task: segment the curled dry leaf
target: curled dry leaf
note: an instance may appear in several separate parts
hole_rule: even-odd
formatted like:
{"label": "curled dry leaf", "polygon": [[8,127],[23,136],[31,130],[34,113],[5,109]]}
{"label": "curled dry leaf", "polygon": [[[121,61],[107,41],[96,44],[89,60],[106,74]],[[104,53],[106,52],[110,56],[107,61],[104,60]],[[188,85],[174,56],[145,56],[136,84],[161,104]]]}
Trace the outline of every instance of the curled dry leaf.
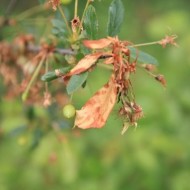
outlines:
{"label": "curled dry leaf", "polygon": [[175,35],[171,35],[173,36],[165,36],[165,38],[159,41],[159,42],[157,43],[161,45],[165,48],[167,44],[172,44],[170,45],[178,46],[176,42],[175,43],[175,39],[178,37]]}
{"label": "curled dry leaf", "polygon": [[108,47],[112,42],[112,40],[105,38],[97,40],[84,40],[83,43],[87,48],[96,49],[100,49]]}
{"label": "curled dry leaf", "polygon": [[99,53],[90,54],[85,56],[83,59],[78,62],[78,64],[65,76],[70,76],[74,75],[79,74],[87,70],[96,63],[96,62],[102,54],[102,53],[99,52]]}
{"label": "curled dry leaf", "polygon": [[100,128],[104,126],[109,115],[113,107],[116,102],[117,93],[114,75],[112,75],[108,83],[103,86],[100,90],[96,92],[92,98],[88,100],[88,102],[83,106],[81,110],[77,110],[76,114],[75,125],[76,126],[83,129],[92,128]]}
{"label": "curled dry leaf", "polygon": [[113,64],[114,60],[114,58],[112,57],[109,58],[104,61],[104,64]]}

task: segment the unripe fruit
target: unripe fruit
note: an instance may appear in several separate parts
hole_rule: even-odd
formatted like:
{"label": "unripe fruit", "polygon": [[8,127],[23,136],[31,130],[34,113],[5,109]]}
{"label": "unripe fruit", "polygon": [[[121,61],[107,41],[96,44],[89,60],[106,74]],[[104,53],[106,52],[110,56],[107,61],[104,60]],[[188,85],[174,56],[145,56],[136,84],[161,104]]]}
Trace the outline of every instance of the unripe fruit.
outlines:
{"label": "unripe fruit", "polygon": [[75,107],[71,104],[68,104],[64,106],[63,109],[63,113],[64,117],[69,119],[75,116],[76,111]]}
{"label": "unripe fruit", "polygon": [[20,136],[17,141],[20,146],[22,146],[26,144],[28,140],[25,136]]}
{"label": "unripe fruit", "polygon": [[64,4],[68,4],[73,0],[61,0],[61,3]]}

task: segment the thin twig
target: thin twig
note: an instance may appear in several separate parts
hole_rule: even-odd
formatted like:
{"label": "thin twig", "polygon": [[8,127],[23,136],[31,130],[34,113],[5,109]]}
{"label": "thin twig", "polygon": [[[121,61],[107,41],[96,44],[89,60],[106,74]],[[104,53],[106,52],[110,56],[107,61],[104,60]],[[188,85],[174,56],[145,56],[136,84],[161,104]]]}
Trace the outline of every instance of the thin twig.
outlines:
{"label": "thin twig", "polygon": [[130,45],[127,47],[140,47],[145,46],[154,45],[159,43],[159,41],[156,41],[152,42],[139,44]]}
{"label": "thin twig", "polygon": [[78,13],[77,14],[78,10],[78,0],[75,0],[75,5],[74,18],[76,18]]}
{"label": "thin twig", "polygon": [[[49,66],[48,59],[46,57],[45,66],[45,73],[49,72],[48,71]],[[48,82],[46,82],[45,85],[45,92],[48,93]]]}
{"label": "thin twig", "polygon": [[35,71],[34,70],[34,74],[32,76],[31,81],[30,79],[29,83],[26,88],[23,94],[22,95],[22,100],[25,101],[26,100],[30,89],[33,83],[38,75],[41,68],[46,58],[46,55],[44,55],[41,59]]}
{"label": "thin twig", "polygon": [[15,5],[17,2],[17,0],[11,0],[9,3],[5,12],[5,16],[9,15],[12,10],[15,6]]}
{"label": "thin twig", "polygon": [[72,33],[70,28],[66,17],[64,12],[60,6],[58,6],[59,11],[62,16],[64,21],[66,25],[66,27],[68,31],[68,32]]}
{"label": "thin twig", "polygon": [[[53,53],[58,53],[63,55],[67,54],[74,55],[76,54],[73,50],[69,49],[65,49],[55,48],[53,51]],[[31,45],[27,46],[27,51],[35,53],[37,53],[41,51],[41,47],[39,46],[38,46]]]}

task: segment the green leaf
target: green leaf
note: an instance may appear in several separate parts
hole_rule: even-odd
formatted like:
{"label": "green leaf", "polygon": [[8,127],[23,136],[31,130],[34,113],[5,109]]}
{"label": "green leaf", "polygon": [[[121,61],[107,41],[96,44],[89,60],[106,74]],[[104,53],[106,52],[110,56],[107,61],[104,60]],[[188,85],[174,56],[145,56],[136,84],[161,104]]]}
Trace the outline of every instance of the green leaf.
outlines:
{"label": "green leaf", "polygon": [[38,144],[39,146],[40,141],[42,138],[44,134],[44,132],[40,129],[38,128],[37,127],[33,133],[33,136],[32,141],[30,147],[30,151],[35,150],[33,149],[37,148]]}
{"label": "green leaf", "polygon": [[80,88],[86,80],[88,76],[88,72],[83,72],[85,73],[82,73],[78,75],[73,75],[70,80],[66,88],[68,94],[71,94]]}
{"label": "green leaf", "polygon": [[8,135],[13,136],[18,136],[22,134],[27,131],[28,127],[24,125],[19,127],[18,127],[12,130],[8,133]]}
{"label": "green leaf", "polygon": [[157,59],[152,56],[151,55],[146,53],[142,51],[140,51],[133,47],[127,47],[129,48],[131,53],[131,57],[134,59],[138,58],[138,61],[144,63],[158,65],[158,63]]}
{"label": "green leaf", "polygon": [[52,19],[51,22],[53,27],[52,30],[52,34],[59,36],[65,36],[67,33],[66,27],[64,22],[62,20],[58,19]]}
{"label": "green leaf", "polygon": [[84,23],[84,28],[86,31],[87,35],[89,39],[96,39],[98,30],[98,22],[95,9],[92,5],[89,5],[85,14]]}
{"label": "green leaf", "polygon": [[[71,17],[72,17],[70,13],[71,13],[70,10],[71,9],[62,4],[58,5],[60,6],[64,13],[68,21],[72,19]],[[55,13],[54,17],[55,16],[54,18],[56,19],[63,20],[62,13],[61,15],[60,11],[56,11],[53,13]]]}
{"label": "green leaf", "polygon": [[[63,67],[65,68],[60,68],[55,70],[55,71],[48,72],[41,77],[41,80],[45,82],[49,82],[56,79],[65,74],[69,72],[71,68],[72,67]],[[57,73],[61,74],[59,75],[55,74]]]}
{"label": "green leaf", "polygon": [[51,22],[53,26],[54,27],[58,29],[61,28],[63,28],[65,25],[63,21],[59,19],[52,19]]}
{"label": "green leaf", "polygon": [[109,13],[107,29],[108,35],[113,37],[114,36],[115,36],[119,33],[121,25],[123,21],[124,17],[124,8],[123,4],[121,0],[113,0],[109,8]]}

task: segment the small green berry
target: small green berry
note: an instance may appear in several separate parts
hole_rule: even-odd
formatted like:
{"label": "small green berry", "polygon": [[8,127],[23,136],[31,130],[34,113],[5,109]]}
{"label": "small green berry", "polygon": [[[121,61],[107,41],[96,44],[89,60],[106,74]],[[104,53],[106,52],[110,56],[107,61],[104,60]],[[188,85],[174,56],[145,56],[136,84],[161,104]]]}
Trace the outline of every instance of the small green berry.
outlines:
{"label": "small green berry", "polygon": [[62,5],[63,4],[67,4],[71,3],[72,0],[61,0]]}
{"label": "small green berry", "polygon": [[64,106],[63,109],[63,113],[64,117],[69,119],[75,116],[76,111],[75,107],[71,104],[68,104]]}
{"label": "small green berry", "polygon": [[22,97],[22,101],[25,102],[27,98],[28,94],[27,93],[23,93],[21,99]]}
{"label": "small green berry", "polygon": [[23,136],[20,136],[17,141],[20,146],[22,146],[26,144],[28,140],[27,137]]}

